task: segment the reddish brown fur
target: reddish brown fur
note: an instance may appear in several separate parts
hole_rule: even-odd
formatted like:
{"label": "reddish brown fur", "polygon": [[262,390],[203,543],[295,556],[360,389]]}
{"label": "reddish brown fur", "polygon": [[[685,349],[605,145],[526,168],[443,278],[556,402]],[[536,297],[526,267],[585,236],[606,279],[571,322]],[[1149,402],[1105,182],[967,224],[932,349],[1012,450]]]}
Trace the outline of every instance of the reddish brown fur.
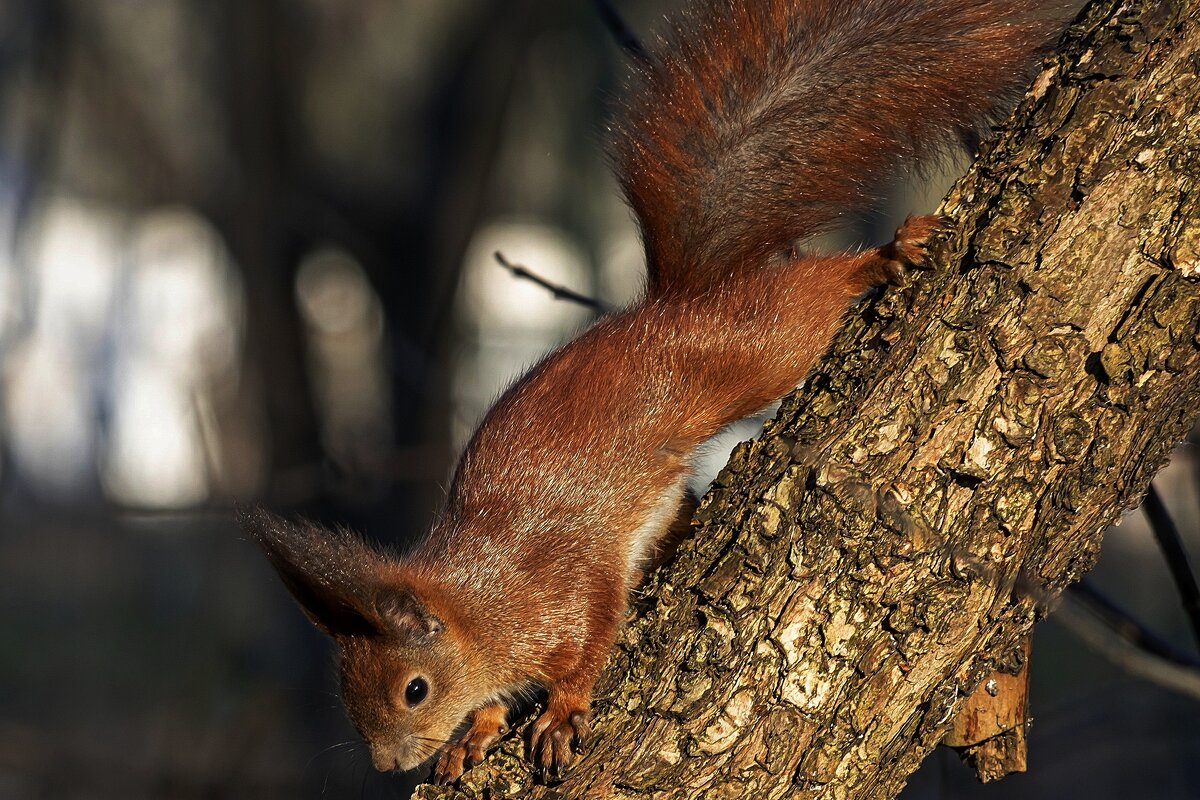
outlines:
{"label": "reddish brown fur", "polygon": [[659,50],[637,74],[624,111],[615,125],[614,157],[629,200],[642,224],[655,289],[692,289],[747,263],[760,263],[795,240],[827,230],[874,199],[874,190],[894,169],[928,157],[970,132],[979,133],[1025,86],[1034,57],[1061,25],[1062,13],[1048,0],[738,0],[704,0],[675,22]]}
{"label": "reddish brown fur", "polygon": [[[310,616],[339,643],[347,711],[371,746],[376,766],[411,768],[443,747],[436,777],[451,781],[493,739],[501,701],[535,683],[549,689],[548,709],[534,726],[533,755],[539,763],[558,770],[572,761],[572,740],[586,735],[591,689],[625,611],[628,590],[675,517],[690,459],[697,446],[727,423],[761,408],[793,388],[825,347],[852,298],[922,255],[936,220],[913,219],[888,246],[854,255],[785,256],[795,238],[826,228],[843,210],[860,206],[883,173],[939,140],[991,117],[997,97],[1013,89],[1049,33],[1048,24],[1028,22],[1034,1],[766,0],[725,4],[710,0],[676,27],[676,34],[643,75],[618,131],[617,153],[627,191],[641,220],[652,272],[648,297],[629,310],[608,317],[536,366],[496,402],[462,455],[446,504],[430,535],[403,559],[383,556],[354,538],[252,512],[245,520]],[[429,683],[428,698],[413,706],[404,695],[415,675]],[[472,727],[458,745],[446,746],[455,728],[474,710]]]}

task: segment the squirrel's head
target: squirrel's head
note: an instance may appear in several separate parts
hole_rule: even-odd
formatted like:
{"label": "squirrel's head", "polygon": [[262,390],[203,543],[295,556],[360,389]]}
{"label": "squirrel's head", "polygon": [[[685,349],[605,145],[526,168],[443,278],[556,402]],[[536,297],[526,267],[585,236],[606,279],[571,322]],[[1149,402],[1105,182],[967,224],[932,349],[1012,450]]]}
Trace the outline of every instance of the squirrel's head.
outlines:
{"label": "squirrel's head", "polygon": [[469,713],[484,700],[471,678],[472,654],[464,652],[451,620],[438,612],[427,587],[416,587],[396,562],[348,531],[325,529],[311,523],[287,521],[258,509],[240,512],[241,524],[257,541],[309,619],[338,644],[343,701],[349,717],[370,748],[373,764],[382,771],[414,769],[435,754]]}

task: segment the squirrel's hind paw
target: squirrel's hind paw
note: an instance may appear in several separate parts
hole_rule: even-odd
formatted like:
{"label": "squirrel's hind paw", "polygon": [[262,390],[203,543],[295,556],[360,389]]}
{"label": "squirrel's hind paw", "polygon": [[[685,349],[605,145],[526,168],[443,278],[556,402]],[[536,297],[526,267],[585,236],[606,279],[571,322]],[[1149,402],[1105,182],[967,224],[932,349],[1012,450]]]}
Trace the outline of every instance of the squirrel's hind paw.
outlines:
{"label": "squirrel's hind paw", "polygon": [[931,261],[930,247],[935,237],[945,231],[953,224],[949,217],[938,215],[927,215],[923,216],[911,216],[897,229],[893,241],[880,249],[902,269],[909,266],[927,266]]}
{"label": "squirrel's hind paw", "polygon": [[932,260],[930,248],[935,238],[951,226],[953,222],[947,217],[936,215],[910,216],[896,232],[892,241],[880,247],[859,254],[850,281],[852,292],[857,293],[876,285],[897,282],[909,267],[928,267]]}

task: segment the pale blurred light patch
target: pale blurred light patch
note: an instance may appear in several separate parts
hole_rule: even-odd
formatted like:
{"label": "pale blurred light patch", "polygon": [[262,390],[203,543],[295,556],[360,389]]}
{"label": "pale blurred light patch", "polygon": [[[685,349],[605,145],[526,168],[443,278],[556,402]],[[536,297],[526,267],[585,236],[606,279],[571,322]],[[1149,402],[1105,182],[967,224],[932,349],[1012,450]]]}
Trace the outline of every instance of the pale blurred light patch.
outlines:
{"label": "pale blurred light patch", "polygon": [[10,337],[14,335],[20,314],[19,289],[15,268],[9,255],[10,250],[6,249],[0,243],[0,353],[4,353],[4,348]]}
{"label": "pale blurred light patch", "polygon": [[[20,316],[19,289],[15,267],[10,255],[12,251],[11,244],[0,239],[0,392],[9,384],[9,378],[5,374],[5,365],[9,363]],[[2,413],[4,405],[0,405],[0,453],[3,451],[5,441],[8,437],[8,424]],[[0,479],[3,479],[3,459],[0,459]],[[0,404],[4,402],[0,393]]]}
{"label": "pale blurred light patch", "polygon": [[55,198],[47,205],[36,224],[28,253],[32,272],[34,336],[52,339],[75,353],[79,362],[89,361],[96,348],[101,344],[110,315],[120,261],[122,217],[111,211],[68,198]]}
{"label": "pale blurred light patch", "polygon": [[61,343],[46,337],[30,337],[7,353],[2,374],[4,389],[4,427],[8,436],[8,446],[18,473],[37,494],[53,497],[70,496],[85,489],[93,473],[95,422],[90,387],[76,359]]}
{"label": "pale blurred light patch", "polygon": [[518,279],[495,262],[494,253],[500,250],[511,263],[520,264],[549,281],[588,295],[592,289],[587,259],[580,247],[562,230],[538,220],[509,220],[494,222],[478,229],[467,251],[457,309],[458,319],[468,331],[467,348],[457,359],[453,393],[455,408],[451,431],[455,447],[462,447],[494,398],[544,353],[590,322],[594,312],[578,304],[555,299],[550,292],[528,280]]}
{"label": "pale blurred light patch", "polygon": [[134,226],[129,246],[130,280],[122,332],[126,351],[157,359],[194,379],[232,368],[236,359],[241,335],[241,288],[230,266],[228,253],[217,231],[205,220],[193,212],[181,209],[167,209],[149,213]]}
{"label": "pale blurred light patch", "polygon": [[708,489],[711,483],[728,462],[733,449],[739,444],[759,436],[766,421],[776,415],[780,403],[774,403],[757,415],[734,421],[722,429],[714,436],[704,442],[697,450],[691,460],[691,473],[688,478],[688,488],[698,497],[703,495]]}
{"label": "pale blurred light patch", "polygon": [[[9,351],[13,344],[19,317],[19,290],[15,265],[11,256],[14,250],[11,232],[12,224],[4,224],[0,221],[0,392],[7,384],[4,367],[9,361]],[[0,192],[0,220],[10,220],[16,217],[7,196]],[[2,411],[4,405],[0,405],[0,451],[3,452],[7,435],[7,426]],[[0,482],[3,478],[3,459],[0,459]],[[3,404],[3,394],[0,393],[0,404]]]}
{"label": "pale blurred light patch", "polygon": [[376,337],[382,333],[382,316],[378,301],[361,268],[354,259],[342,250],[326,247],[316,251],[305,258],[298,272],[296,290],[300,308],[307,322],[320,334],[334,335],[359,330]]}
{"label": "pale blurred light patch", "polygon": [[481,338],[489,338],[490,333],[515,334],[526,332],[540,338],[547,331],[567,331],[583,325],[592,317],[591,311],[575,303],[555,299],[546,289],[527,280],[517,278],[496,263],[495,253],[500,252],[512,263],[522,265],[549,281],[584,294],[590,293],[591,284],[587,261],[582,251],[565,232],[549,224],[536,221],[513,220],[491,223],[477,231],[467,251],[459,312],[476,327]]}
{"label": "pale blurred light patch", "polygon": [[321,247],[303,259],[296,280],[296,300],[307,327],[309,367],[319,407],[322,440],[327,452],[340,466],[356,478],[387,483],[387,459],[392,451],[391,398],[386,376],[383,309],[380,301],[359,264],[345,251],[331,247]]}
{"label": "pale blurred light patch", "polygon": [[208,486],[203,443],[189,384],[177,373],[152,359],[129,359],[117,378],[113,400],[114,413],[102,476],[105,490],[110,497],[125,504],[151,508],[179,508],[198,504],[208,497]]}
{"label": "pale blurred light patch", "polygon": [[218,479],[223,459],[219,435],[205,435],[204,420],[212,421],[211,413],[202,417],[199,409],[210,408],[214,382],[235,371],[241,331],[241,293],[221,238],[206,221],[191,211],[168,209],[148,213],[132,227],[127,254],[129,265],[115,340],[111,426],[101,466],[101,480],[108,497],[123,504],[151,508],[183,508],[202,502],[210,495],[210,481]]}
{"label": "pale blurred light patch", "polygon": [[645,256],[641,242],[635,230],[627,227],[615,232],[609,239],[611,243],[603,252],[601,258],[601,279],[602,295],[609,305],[616,307],[624,307],[630,305],[641,296],[646,280]]}
{"label": "pale blurred light patch", "polygon": [[[34,493],[56,497],[88,491],[94,474],[97,433],[96,402],[97,363],[111,309],[119,261],[120,215],[69,198],[53,197],[41,209],[22,248],[27,294],[32,300],[25,338],[12,344],[5,354],[3,377],[5,404],[4,426],[16,472]],[[17,323],[19,286],[15,269],[4,269],[5,325]]]}
{"label": "pale blurred light patch", "polygon": [[[17,212],[10,200],[0,192],[0,359],[4,355],[6,346],[15,335],[21,316],[21,287],[14,258],[15,240],[12,231]],[[0,428],[0,436],[4,432]]]}

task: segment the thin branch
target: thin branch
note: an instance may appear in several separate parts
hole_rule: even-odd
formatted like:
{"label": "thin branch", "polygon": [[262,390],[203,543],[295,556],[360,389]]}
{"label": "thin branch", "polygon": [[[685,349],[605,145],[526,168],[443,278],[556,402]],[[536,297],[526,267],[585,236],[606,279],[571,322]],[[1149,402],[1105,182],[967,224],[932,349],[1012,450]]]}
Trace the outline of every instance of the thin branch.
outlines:
{"label": "thin branch", "polygon": [[510,263],[500,251],[495,251],[494,256],[499,264],[510,271],[515,277],[528,280],[545,289],[553,295],[555,299],[570,301],[589,308],[598,313],[606,313],[610,310],[607,305],[597,299],[584,295],[562,286],[549,281],[521,265]]}
{"label": "thin branch", "polygon": [[1195,641],[1200,645],[1200,587],[1192,570],[1179,532],[1155,487],[1151,484],[1143,503],[1142,509],[1170,571],[1183,606],[1190,622]]}
{"label": "thin branch", "polygon": [[595,0],[596,8],[602,20],[618,44],[625,52],[638,61],[645,61],[647,56],[646,52],[635,34],[612,4],[611,0]]}
{"label": "thin branch", "polygon": [[1068,595],[1089,611],[1096,620],[1129,645],[1148,655],[1194,671],[1200,681],[1200,660],[1181,651],[1136,620],[1133,616],[1095,588],[1089,581],[1084,580],[1068,588]]}
{"label": "thin branch", "polygon": [[1098,618],[1080,593],[1072,592],[1067,595],[1074,601],[1062,604],[1052,618],[1087,646],[1127,672],[1189,697],[1200,699],[1200,669],[1149,652],[1131,641],[1110,625]]}

